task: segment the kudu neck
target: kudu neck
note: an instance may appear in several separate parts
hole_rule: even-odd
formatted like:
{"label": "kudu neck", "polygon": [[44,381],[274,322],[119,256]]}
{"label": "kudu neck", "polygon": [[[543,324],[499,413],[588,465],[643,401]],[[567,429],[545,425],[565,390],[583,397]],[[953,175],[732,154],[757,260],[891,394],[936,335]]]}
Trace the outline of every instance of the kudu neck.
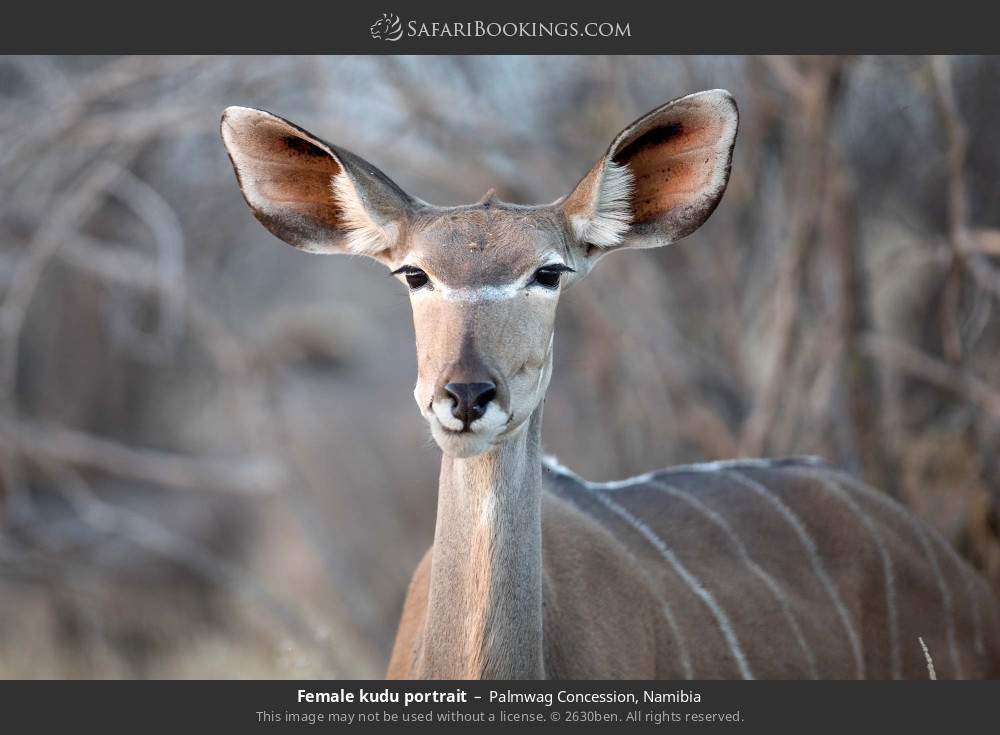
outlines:
{"label": "kudu neck", "polygon": [[544,674],[542,654],[541,486],[540,439],[542,409],[540,404],[523,428],[509,440],[493,450],[471,458],[443,457],[440,476],[437,520],[432,558],[431,580],[422,661],[425,675],[437,678],[541,678]]}

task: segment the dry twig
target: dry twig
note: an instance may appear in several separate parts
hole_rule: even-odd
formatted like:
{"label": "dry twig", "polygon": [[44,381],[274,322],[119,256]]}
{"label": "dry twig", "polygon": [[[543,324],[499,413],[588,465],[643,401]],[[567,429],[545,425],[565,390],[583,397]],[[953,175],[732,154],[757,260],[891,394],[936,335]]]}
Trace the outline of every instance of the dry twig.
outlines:
{"label": "dry twig", "polygon": [[94,469],[124,478],[157,484],[173,489],[200,489],[216,491],[257,494],[274,492],[284,481],[284,468],[274,460],[249,458],[240,458],[224,460],[192,457],[176,453],[131,447],[108,439],[83,432],[27,419],[0,418],[0,447],[9,455],[29,457],[38,461],[57,462]]}

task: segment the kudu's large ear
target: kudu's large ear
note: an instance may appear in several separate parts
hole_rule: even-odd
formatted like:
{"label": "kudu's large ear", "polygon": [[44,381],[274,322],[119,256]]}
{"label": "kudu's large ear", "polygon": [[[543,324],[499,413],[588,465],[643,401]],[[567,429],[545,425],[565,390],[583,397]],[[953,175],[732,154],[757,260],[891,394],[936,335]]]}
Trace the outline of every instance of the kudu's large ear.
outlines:
{"label": "kudu's large ear", "polygon": [[228,107],[222,115],[221,132],[244,197],[257,219],[275,235],[295,247],[314,253],[355,253],[387,260],[398,245],[415,202],[377,168],[346,150],[332,146],[289,122],[268,112],[242,107]]}
{"label": "kudu's large ear", "polygon": [[726,90],[710,90],[675,99],[643,116],[620,133],[610,146],[606,154],[581,181],[572,193],[558,204],[567,216],[574,234],[590,256],[621,247],[645,248],[669,244],[693,232],[709,217],[722,197],[728,182],[732,155],[738,124],[738,111],[733,97]]}

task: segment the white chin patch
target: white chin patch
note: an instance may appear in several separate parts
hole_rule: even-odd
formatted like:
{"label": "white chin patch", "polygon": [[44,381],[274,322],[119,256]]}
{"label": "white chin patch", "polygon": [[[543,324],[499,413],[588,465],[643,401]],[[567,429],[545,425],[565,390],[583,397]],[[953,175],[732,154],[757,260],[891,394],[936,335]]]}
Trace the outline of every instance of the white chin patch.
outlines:
{"label": "white chin patch", "polygon": [[492,441],[494,435],[469,432],[456,433],[447,431],[436,421],[431,421],[431,432],[436,442],[444,454],[462,458],[472,457],[487,451],[493,446]]}
{"label": "white chin patch", "polygon": [[509,416],[494,403],[489,404],[484,415],[472,423],[469,431],[462,431],[463,423],[451,414],[451,400],[437,400],[432,405],[433,417],[430,421],[432,433],[436,442],[445,454],[461,457],[468,457],[483,453],[492,447],[494,439],[505,429]]}

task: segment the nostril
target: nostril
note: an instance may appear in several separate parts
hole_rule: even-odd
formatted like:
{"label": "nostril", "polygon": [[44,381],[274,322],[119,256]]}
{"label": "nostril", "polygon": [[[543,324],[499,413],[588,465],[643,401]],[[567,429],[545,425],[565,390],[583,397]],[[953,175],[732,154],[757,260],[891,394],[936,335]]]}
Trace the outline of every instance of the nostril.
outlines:
{"label": "nostril", "polygon": [[490,384],[476,399],[474,405],[478,408],[485,410],[488,405],[496,396],[496,387]]}
{"label": "nostril", "polygon": [[461,388],[465,387],[461,384],[446,384],[444,388],[445,393],[450,397],[453,403],[453,407],[457,407],[461,404],[463,392]]}
{"label": "nostril", "polygon": [[494,384],[490,383],[475,383],[469,385],[469,392],[471,400],[467,413],[466,425],[482,417],[485,413],[488,405],[496,395],[496,388]]}

